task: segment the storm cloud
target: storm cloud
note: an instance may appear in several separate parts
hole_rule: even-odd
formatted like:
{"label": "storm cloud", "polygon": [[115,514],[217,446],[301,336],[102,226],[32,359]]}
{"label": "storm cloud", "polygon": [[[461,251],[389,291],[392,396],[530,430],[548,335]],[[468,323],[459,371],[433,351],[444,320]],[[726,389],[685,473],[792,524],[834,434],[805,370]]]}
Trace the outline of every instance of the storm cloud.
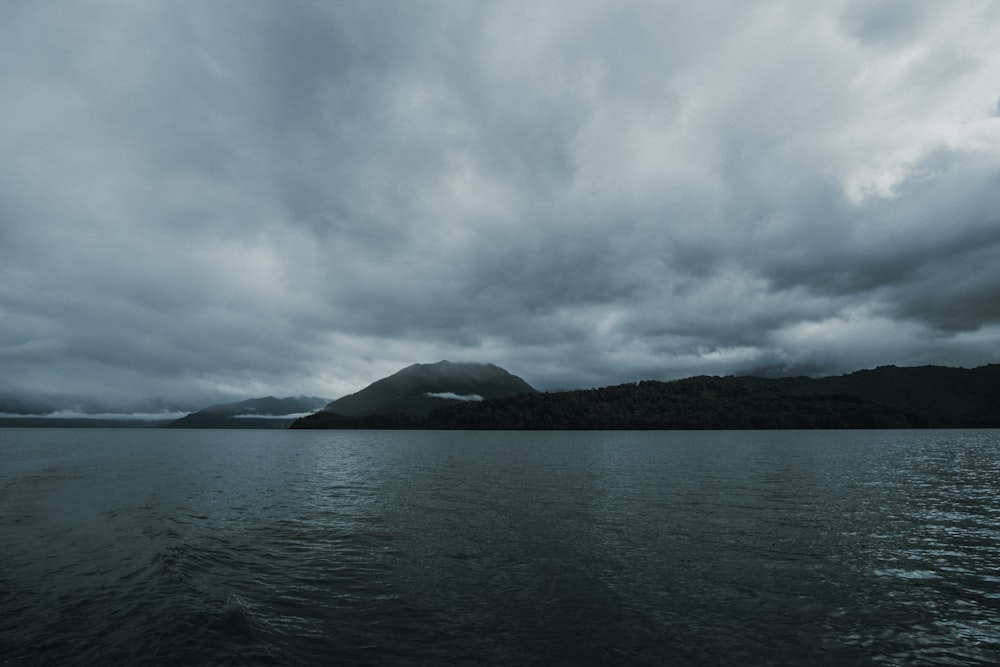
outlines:
{"label": "storm cloud", "polygon": [[226,397],[303,394],[338,397],[412,363],[442,360],[494,362],[544,390],[705,373],[833,374],[881,364],[973,366],[997,361],[1000,335],[1000,6],[978,2],[456,2],[204,2],[136,3],[95,0],[84,2],[6,2],[0,11],[0,394],[75,395],[125,401],[147,396],[198,402]]}

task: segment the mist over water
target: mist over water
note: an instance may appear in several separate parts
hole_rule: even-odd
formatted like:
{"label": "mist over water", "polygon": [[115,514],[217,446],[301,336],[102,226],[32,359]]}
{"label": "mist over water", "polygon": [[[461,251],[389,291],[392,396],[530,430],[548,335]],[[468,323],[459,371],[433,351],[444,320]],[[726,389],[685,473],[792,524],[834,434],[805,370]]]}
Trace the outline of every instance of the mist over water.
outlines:
{"label": "mist over water", "polygon": [[623,665],[765,664],[982,665],[1000,663],[1000,431],[597,432],[231,431],[0,429],[0,664],[195,664],[270,665],[355,664],[616,664]]}

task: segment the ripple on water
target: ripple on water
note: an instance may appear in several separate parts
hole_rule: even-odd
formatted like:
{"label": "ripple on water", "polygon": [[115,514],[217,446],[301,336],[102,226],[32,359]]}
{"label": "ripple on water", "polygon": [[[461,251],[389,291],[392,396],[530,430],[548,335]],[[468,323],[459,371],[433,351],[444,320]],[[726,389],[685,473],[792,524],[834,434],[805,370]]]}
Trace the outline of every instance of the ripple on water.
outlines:
{"label": "ripple on water", "polygon": [[997,432],[946,432],[534,434],[526,433],[317,433],[151,432],[144,435],[108,433],[85,447],[67,431],[62,449],[50,442],[45,463],[32,464],[29,447],[0,479],[4,541],[0,544],[0,652],[10,664],[526,664],[1000,664],[1000,551],[1000,469]]}

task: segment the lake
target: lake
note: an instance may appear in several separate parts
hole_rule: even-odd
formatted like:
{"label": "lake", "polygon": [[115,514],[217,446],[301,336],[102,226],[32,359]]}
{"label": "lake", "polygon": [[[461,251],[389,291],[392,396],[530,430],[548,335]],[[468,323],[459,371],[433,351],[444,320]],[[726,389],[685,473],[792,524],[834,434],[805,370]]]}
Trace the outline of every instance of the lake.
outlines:
{"label": "lake", "polygon": [[1000,431],[433,432],[429,431],[272,431],[0,428],[0,665],[321,665],[992,665],[1000,663]]}

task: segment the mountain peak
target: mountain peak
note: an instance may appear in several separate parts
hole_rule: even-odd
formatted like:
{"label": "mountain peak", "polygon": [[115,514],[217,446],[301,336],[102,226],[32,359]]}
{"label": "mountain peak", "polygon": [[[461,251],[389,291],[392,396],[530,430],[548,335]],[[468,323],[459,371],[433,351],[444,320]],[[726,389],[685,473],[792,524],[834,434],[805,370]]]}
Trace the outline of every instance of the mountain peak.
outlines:
{"label": "mountain peak", "polygon": [[304,396],[277,398],[268,395],[267,397],[248,399],[231,403],[212,405],[173,421],[169,426],[175,428],[283,428],[298,416],[315,410],[325,403],[326,399]]}
{"label": "mountain peak", "polygon": [[386,413],[401,413],[414,416],[424,416],[434,409],[456,401],[490,398],[526,393],[537,393],[524,380],[493,364],[441,361],[435,363],[414,364],[373,383],[361,391],[341,398],[327,405],[326,410],[348,416],[355,416]]}

